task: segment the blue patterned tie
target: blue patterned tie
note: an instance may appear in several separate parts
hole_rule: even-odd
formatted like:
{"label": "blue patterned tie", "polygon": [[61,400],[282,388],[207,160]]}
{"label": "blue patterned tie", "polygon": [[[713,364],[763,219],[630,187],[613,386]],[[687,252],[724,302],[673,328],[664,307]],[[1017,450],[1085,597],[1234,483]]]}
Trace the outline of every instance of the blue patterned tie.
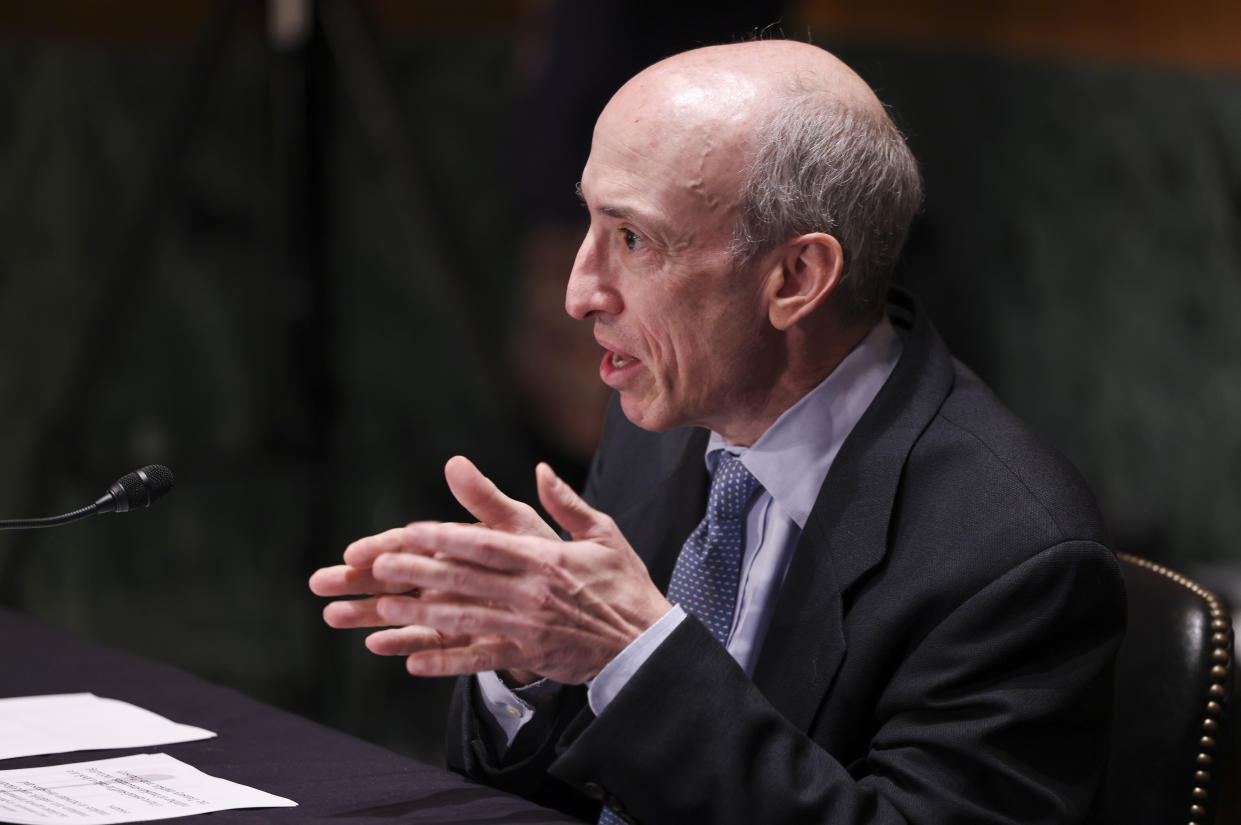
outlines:
{"label": "blue patterned tie", "polygon": [[736,600],[745,532],[744,511],[759,484],[737,457],[722,450],[710,491],[706,515],[684,544],[676,563],[667,593],[669,601],[679,604],[705,624],[718,641],[725,643],[731,628]]}
{"label": "blue patterned tie", "polygon": [[[721,450],[720,458],[711,486],[706,515],[686,541],[678,557],[667,593],[668,600],[679,605],[702,621],[721,644],[726,642],[733,621],[745,535],[744,510],[760,484],[736,457]],[[624,821],[605,805],[598,820],[598,825],[624,825]]]}

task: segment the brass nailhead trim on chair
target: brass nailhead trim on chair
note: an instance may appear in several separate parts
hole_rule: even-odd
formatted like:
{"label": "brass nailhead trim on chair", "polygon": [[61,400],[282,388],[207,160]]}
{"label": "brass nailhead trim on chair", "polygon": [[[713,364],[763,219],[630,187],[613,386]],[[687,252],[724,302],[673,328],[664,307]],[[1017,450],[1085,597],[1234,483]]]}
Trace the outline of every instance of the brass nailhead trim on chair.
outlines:
{"label": "brass nailhead trim on chair", "polygon": [[1227,682],[1232,664],[1232,627],[1227,611],[1217,596],[1183,575],[1145,559],[1123,553],[1118,555],[1125,560],[1163,576],[1188,589],[1206,602],[1211,617],[1210,628],[1211,659],[1216,663],[1210,670],[1211,683],[1208,688],[1208,700],[1201,727],[1205,734],[1199,741],[1200,752],[1195,759],[1199,767],[1193,778],[1188,825],[1194,825],[1198,820],[1211,821],[1203,804],[1209,797],[1208,790],[1213,777],[1206,769],[1211,767],[1214,761],[1210,752],[1217,746],[1213,735],[1218,729],[1222,706],[1227,697]]}

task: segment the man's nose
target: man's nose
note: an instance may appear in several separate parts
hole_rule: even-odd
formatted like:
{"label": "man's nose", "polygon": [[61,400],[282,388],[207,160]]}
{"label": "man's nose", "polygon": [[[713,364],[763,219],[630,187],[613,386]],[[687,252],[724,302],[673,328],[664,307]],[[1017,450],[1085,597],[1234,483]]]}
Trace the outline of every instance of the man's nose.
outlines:
{"label": "man's nose", "polygon": [[584,320],[600,313],[619,314],[622,306],[619,295],[609,281],[604,260],[592,235],[589,231],[577,253],[569,278],[565,298],[565,311],[576,320]]}

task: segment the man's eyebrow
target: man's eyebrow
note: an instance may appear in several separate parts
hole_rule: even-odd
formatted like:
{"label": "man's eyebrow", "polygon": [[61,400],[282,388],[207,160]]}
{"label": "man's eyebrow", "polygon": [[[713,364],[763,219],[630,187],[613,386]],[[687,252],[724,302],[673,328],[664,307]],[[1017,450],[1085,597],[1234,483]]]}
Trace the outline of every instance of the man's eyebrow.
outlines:
{"label": "man's eyebrow", "polygon": [[[620,207],[606,206],[607,205],[598,207],[597,211],[607,216],[622,220],[627,220],[631,219],[632,213],[628,210]],[[589,209],[582,190],[581,182],[579,180],[575,185],[575,193],[578,200],[584,208]]]}
{"label": "man's eyebrow", "polygon": [[619,207],[601,206],[597,210],[603,214],[616,219],[628,221],[633,219],[630,211]]}

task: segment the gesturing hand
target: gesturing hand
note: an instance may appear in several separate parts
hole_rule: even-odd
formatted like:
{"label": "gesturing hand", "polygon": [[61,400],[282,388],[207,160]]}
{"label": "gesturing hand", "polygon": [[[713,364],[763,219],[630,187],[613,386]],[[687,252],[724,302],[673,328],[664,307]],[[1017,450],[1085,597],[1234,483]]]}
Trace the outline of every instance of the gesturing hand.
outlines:
{"label": "gesturing hand", "polygon": [[573,684],[590,678],[670,607],[610,517],[590,507],[544,463],[535,468],[538,496],[546,511],[574,540],[566,543],[527,505],[508,498],[463,457],[450,459],[444,471],[454,496],[481,522],[477,525],[423,522],[362,539],[346,548],[344,565],[318,570],[311,579],[311,590],[325,596],[377,594],[368,598],[329,603],[324,618],[333,627],[403,625],[371,634],[366,644],[375,653],[407,656],[407,667],[414,675],[437,676],[504,668],[525,682],[537,674]]}

